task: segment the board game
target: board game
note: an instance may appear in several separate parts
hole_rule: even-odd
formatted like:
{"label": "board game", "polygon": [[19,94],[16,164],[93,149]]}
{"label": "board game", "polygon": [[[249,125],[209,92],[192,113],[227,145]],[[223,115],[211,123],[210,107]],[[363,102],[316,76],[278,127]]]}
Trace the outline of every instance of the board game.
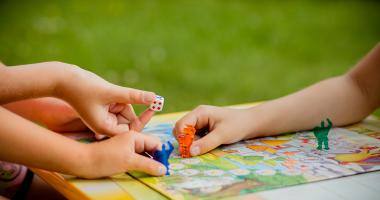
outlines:
{"label": "board game", "polygon": [[178,152],[178,144],[171,134],[174,121],[157,122],[149,124],[144,130],[144,134],[151,134],[159,137],[163,142],[170,141],[174,144],[175,150],[170,158],[170,175],[162,177],[153,177],[140,173],[130,173],[133,177],[169,198],[178,199],[216,199],[242,196],[261,191],[341,177],[362,173],[380,170],[380,123],[375,119],[371,123],[359,124],[344,128],[332,128],[329,135],[330,150],[316,150],[316,139],[312,132],[303,132],[243,141],[235,144],[222,146],[204,155],[191,158],[181,158]]}

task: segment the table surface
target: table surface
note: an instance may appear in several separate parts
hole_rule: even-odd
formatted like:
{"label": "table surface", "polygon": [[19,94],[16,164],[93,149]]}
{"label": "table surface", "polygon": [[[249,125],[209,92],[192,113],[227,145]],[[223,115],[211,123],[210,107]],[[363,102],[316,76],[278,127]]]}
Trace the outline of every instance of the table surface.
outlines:
{"label": "table surface", "polygon": [[[380,171],[368,173],[311,183],[304,184],[266,191],[256,193],[241,197],[238,199],[258,199],[267,200],[290,199],[294,200],[303,199],[313,200],[313,199],[336,200],[364,199],[369,200],[379,199],[380,188],[378,185],[380,178]],[[92,180],[87,180],[39,169],[30,169],[62,194],[69,199],[142,199],[148,195],[151,199],[168,199],[166,197],[130,176],[115,176],[111,178]],[[163,122],[171,118],[178,118],[187,112],[180,112],[160,115],[155,116],[151,121],[154,122]],[[255,104],[244,104],[232,107],[245,107],[255,105]]]}

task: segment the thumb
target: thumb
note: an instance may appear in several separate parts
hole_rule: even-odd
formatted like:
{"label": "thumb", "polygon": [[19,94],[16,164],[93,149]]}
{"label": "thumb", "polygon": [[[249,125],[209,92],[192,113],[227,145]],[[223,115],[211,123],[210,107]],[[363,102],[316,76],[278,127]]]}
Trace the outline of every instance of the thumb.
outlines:
{"label": "thumb", "polygon": [[155,93],[136,89],[123,87],[115,85],[115,89],[112,91],[113,93],[112,95],[118,103],[133,104],[140,104],[149,105],[154,102],[155,97]]}
{"label": "thumb", "polygon": [[193,156],[195,156],[203,154],[208,152],[213,149],[214,149],[223,143],[221,135],[221,133],[218,133],[218,130],[213,130],[213,131],[209,133],[205,136],[198,140],[194,141],[190,148],[190,154]]}
{"label": "thumb", "polygon": [[132,120],[131,126],[131,130],[134,130],[140,132],[145,126],[153,116],[155,113],[154,111],[148,108],[148,109],[145,110],[138,118],[133,121]]}
{"label": "thumb", "polygon": [[131,170],[139,171],[144,172],[151,175],[157,176],[161,176],[166,174],[166,167],[160,163],[154,160],[144,156],[137,154],[135,154],[132,158],[133,162],[132,160],[133,163],[130,169]]}

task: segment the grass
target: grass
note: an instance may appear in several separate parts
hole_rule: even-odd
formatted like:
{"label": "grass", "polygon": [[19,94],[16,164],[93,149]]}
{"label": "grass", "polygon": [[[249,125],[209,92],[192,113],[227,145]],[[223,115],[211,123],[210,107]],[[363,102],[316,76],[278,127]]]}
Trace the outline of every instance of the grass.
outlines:
{"label": "grass", "polygon": [[5,64],[13,65],[53,60],[57,60],[78,65],[95,73],[116,84],[153,91],[165,97],[166,103],[165,112],[193,109],[198,104],[228,105],[276,98],[300,89],[322,79],[343,73],[352,66],[380,40],[380,3],[368,1],[240,1],[193,0],[195,1],[74,1],[1,1],[0,7],[0,58]]}

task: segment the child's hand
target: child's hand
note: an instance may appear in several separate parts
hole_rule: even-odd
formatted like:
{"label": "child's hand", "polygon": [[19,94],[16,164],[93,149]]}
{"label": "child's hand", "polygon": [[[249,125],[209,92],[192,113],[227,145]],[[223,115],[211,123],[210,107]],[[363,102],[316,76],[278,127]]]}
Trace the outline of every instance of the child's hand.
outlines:
{"label": "child's hand", "polygon": [[159,139],[151,136],[130,132],[127,134],[121,134],[106,140],[99,142],[88,144],[90,151],[91,161],[89,164],[88,168],[79,169],[82,171],[74,173],[85,178],[96,178],[108,176],[129,171],[141,171],[156,176],[160,176],[166,174],[166,169],[164,165],[154,160],[139,154],[146,152],[152,152],[156,150],[161,150],[161,143]]}
{"label": "child's hand", "polygon": [[[95,178],[107,176],[132,170],[142,171],[154,175],[162,175],[166,172],[166,168],[158,162],[138,154],[145,151],[149,152],[157,150],[161,150],[161,144],[158,139],[131,131],[125,134],[121,134],[104,141],[87,144],[78,142],[71,139],[48,130],[5,109],[0,106],[0,121],[5,122],[0,127],[0,158],[6,161],[23,164],[32,167],[44,169],[87,178]],[[24,152],[19,150],[24,148]]]}
{"label": "child's hand", "polygon": [[252,133],[253,127],[253,121],[250,116],[250,111],[247,109],[240,109],[224,108],[212,106],[199,106],[195,109],[187,114],[176,123],[173,133],[176,137],[179,135],[186,125],[193,125],[198,130],[206,128],[210,132],[205,136],[198,140],[194,141],[190,149],[190,152],[192,156],[203,154],[217,147],[222,144],[228,144],[236,142],[247,137]]}
{"label": "child's hand", "polygon": [[51,96],[62,99],[69,103],[78,113],[83,122],[92,130],[96,133],[101,134],[105,134],[111,136],[126,132],[131,129],[139,131],[150,119],[154,112],[147,109],[141,116],[137,117],[134,112],[131,104],[142,104],[149,105],[154,101],[155,95],[154,93],[118,86],[110,83],[90,72],[69,64],[58,62],[45,62],[40,63],[10,67],[6,67],[0,66],[0,104],[4,104],[27,99]]}
{"label": "child's hand", "polygon": [[139,116],[136,115],[131,104],[140,104],[149,105],[154,101],[155,95],[154,93],[118,86],[110,83],[90,72],[75,66],[64,64],[65,79],[59,82],[55,90],[56,96],[63,99],[72,105],[79,114],[85,124],[97,134],[105,134],[111,136],[127,132],[130,130],[140,131],[149,120],[153,116],[154,112],[148,109]]}

